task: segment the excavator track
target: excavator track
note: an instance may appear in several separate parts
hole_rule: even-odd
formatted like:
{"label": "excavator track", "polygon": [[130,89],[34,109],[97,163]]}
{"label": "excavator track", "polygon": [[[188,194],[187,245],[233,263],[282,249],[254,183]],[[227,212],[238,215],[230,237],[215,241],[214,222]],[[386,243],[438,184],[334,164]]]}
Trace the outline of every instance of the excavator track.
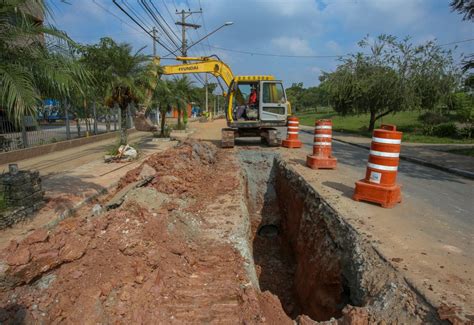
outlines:
{"label": "excavator track", "polygon": [[268,129],[262,129],[261,132],[261,136],[262,142],[265,142],[268,146],[273,147],[277,147],[281,145],[281,140],[278,136],[278,132],[276,129],[270,128],[266,128]]}
{"label": "excavator track", "polygon": [[223,128],[221,132],[222,138],[221,143],[221,147],[224,148],[233,148],[235,144],[235,134],[236,130],[229,128]]}

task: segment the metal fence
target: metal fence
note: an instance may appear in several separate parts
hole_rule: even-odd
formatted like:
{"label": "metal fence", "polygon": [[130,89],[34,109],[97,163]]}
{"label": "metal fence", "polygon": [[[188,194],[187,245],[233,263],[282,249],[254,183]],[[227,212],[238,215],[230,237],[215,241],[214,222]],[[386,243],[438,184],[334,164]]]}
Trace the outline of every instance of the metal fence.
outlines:
{"label": "metal fence", "polygon": [[[111,109],[108,114],[99,115],[94,112],[91,117],[85,118],[78,118],[66,113],[64,117],[51,119],[49,118],[34,118],[31,116],[24,117],[21,123],[14,123],[5,116],[0,116],[0,152],[7,152],[31,147],[46,144],[100,134],[108,132],[117,131],[120,127],[120,113],[119,109]],[[132,113],[128,109],[127,116],[127,128],[133,127]]]}

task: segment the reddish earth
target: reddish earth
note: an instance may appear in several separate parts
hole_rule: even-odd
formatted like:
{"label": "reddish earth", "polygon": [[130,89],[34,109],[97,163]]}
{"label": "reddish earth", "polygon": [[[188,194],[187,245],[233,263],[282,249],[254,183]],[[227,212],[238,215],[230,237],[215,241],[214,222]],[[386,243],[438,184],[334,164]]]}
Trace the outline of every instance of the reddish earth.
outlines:
{"label": "reddish earth", "polygon": [[[76,217],[65,220],[51,231],[39,230],[19,243],[13,241],[1,254],[1,266],[0,322],[51,323],[180,323],[187,322],[208,323],[283,323],[288,320],[276,298],[269,293],[259,294],[249,283],[248,277],[242,265],[243,259],[231,244],[196,234],[192,235],[176,221],[178,209],[181,215],[195,211],[197,216],[205,217],[204,207],[236,186],[238,181],[234,163],[224,155],[216,154],[219,165],[216,170],[215,147],[187,144],[150,158],[146,163],[156,170],[156,176],[150,186],[170,195],[173,200],[186,202],[184,209],[171,204],[155,212],[133,201],[128,201],[120,208],[93,218]],[[141,173],[141,167],[126,176],[121,182],[121,186],[136,179]],[[159,183],[164,176],[179,180],[176,187],[166,181]],[[201,220],[203,229],[207,227],[205,220]],[[229,167],[235,168],[229,172],[224,171]],[[211,184],[227,184],[220,187]]]}
{"label": "reddish earth", "polygon": [[[146,323],[169,324],[197,323],[234,324],[294,324],[288,314],[295,318],[299,312],[298,305],[293,301],[290,284],[280,279],[293,277],[292,261],[288,255],[287,269],[270,265],[280,246],[268,244],[267,238],[254,241],[255,250],[275,247],[268,251],[269,259],[258,260],[257,272],[262,290],[272,290],[261,292],[255,288],[248,270],[246,257],[236,243],[237,229],[245,220],[241,207],[243,191],[239,166],[231,151],[221,151],[210,145],[197,142],[186,142],[180,146],[152,156],[121,180],[117,191],[144,176],[154,175],[147,188],[132,191],[121,207],[94,217],[86,211],[63,221],[51,230],[37,230],[20,242],[12,241],[8,247],[0,252],[0,323]],[[370,318],[365,309],[347,306],[338,314],[341,318],[324,324],[368,324]],[[298,324],[317,324],[302,314],[295,319]],[[272,277],[271,270],[283,273],[282,277]],[[248,244],[249,238],[239,238]]]}

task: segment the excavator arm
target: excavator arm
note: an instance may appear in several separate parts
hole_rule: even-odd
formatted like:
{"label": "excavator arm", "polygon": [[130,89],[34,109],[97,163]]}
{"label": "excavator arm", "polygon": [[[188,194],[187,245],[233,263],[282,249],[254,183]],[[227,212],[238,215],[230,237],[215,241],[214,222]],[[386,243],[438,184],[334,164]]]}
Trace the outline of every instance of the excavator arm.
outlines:
{"label": "excavator arm", "polygon": [[[228,65],[219,60],[214,59],[209,57],[177,57],[176,59],[180,61],[191,62],[178,65],[172,65],[162,66],[162,73],[165,75],[181,74],[204,73],[209,73],[213,75],[222,79],[226,84],[228,88],[230,86],[234,78],[232,71]],[[160,64],[160,58],[155,58],[154,62],[158,65]]]}

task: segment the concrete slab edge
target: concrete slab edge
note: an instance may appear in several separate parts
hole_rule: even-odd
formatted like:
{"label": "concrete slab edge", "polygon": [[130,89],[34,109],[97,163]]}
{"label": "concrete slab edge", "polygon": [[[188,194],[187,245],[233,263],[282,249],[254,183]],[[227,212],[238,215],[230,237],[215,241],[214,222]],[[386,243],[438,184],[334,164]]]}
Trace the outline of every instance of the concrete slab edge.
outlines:
{"label": "concrete slab edge", "polygon": [[[437,169],[449,173],[459,176],[474,180],[474,173],[467,171],[449,167],[447,167],[436,164],[420,159],[400,154],[400,159],[421,165],[435,169]],[[339,139],[337,137],[333,137],[333,140],[339,142],[362,148],[370,151],[370,147],[366,145],[360,144],[355,143]],[[306,130],[302,129],[301,131],[306,133],[313,134],[313,131]]]}

